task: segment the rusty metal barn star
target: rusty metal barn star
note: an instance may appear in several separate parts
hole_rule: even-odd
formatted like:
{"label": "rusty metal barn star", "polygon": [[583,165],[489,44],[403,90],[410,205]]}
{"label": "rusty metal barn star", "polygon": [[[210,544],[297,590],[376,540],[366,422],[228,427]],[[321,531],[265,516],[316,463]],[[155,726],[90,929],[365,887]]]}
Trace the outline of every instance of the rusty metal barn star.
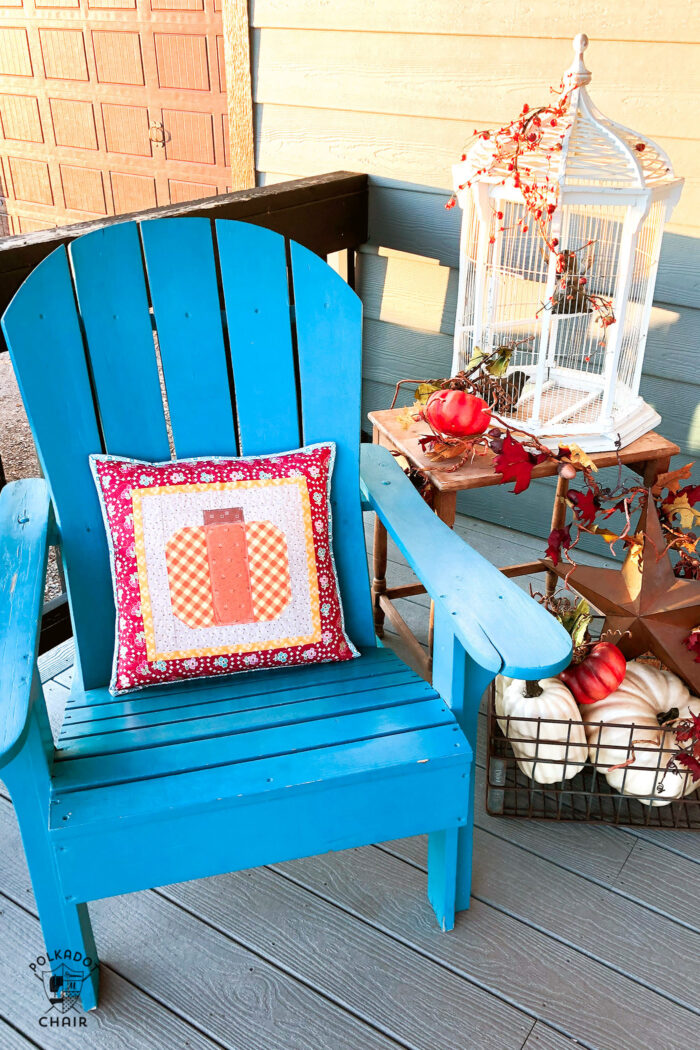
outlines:
{"label": "rusty metal barn star", "polygon": [[[644,536],[641,550],[638,545],[630,546],[621,570],[580,566],[568,575],[568,584],[606,616],[602,632],[621,633],[617,643],[629,660],[650,651],[685,682],[693,693],[700,696],[700,665],[683,643],[691,630],[700,623],[700,581],[676,578],[668,551],[660,556],[666,547],[654,500],[650,498],[640,516],[635,534]],[[561,564],[554,569],[560,577],[567,577],[567,565]]]}

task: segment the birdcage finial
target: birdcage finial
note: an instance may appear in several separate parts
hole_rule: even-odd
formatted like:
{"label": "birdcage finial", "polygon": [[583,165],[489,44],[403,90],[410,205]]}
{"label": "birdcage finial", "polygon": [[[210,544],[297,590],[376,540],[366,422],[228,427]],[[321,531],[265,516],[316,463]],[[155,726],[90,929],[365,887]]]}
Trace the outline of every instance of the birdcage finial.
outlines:
{"label": "birdcage finial", "polygon": [[588,37],[583,33],[578,33],[573,40],[573,49],[576,56],[572,64],[566,72],[565,79],[577,87],[587,84],[591,81],[592,74],[587,68],[584,62],[583,54],[589,43]]}

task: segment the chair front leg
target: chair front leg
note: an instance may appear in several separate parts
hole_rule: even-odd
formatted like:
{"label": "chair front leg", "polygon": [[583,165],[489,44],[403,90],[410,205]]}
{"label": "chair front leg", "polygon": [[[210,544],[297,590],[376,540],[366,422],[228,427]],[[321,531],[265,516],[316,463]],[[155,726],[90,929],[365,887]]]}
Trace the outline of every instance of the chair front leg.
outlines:
{"label": "chair front leg", "polygon": [[19,753],[1,772],[10,793],[16,813],[40,920],[47,956],[47,965],[56,974],[63,961],[72,970],[85,975],[80,994],[83,1010],[95,1009],[98,1001],[99,966],[93,934],[86,904],[70,902],[63,893],[53,845],[48,833],[48,814],[50,798],[50,773],[48,749],[53,747],[43,693],[36,673],[32,688],[38,692],[34,695],[27,736]]}
{"label": "chair front leg", "polygon": [[474,793],[478,719],[481,700],[486,689],[495,676],[495,672],[483,668],[472,660],[452,631],[448,616],[436,604],[433,686],[453,712],[472,749],[473,758],[464,786],[464,821],[456,828],[450,828],[432,833],[429,837],[428,852],[428,896],[442,930],[453,929],[456,912],[469,908],[471,890],[474,813]]}

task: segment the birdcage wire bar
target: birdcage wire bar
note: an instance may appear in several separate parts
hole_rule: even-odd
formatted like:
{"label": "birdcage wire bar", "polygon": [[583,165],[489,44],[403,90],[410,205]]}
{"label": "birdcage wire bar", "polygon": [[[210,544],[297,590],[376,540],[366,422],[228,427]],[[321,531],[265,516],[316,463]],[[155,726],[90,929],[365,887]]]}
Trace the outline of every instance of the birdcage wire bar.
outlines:
{"label": "birdcage wire bar", "polygon": [[[560,246],[550,253],[521,193],[510,180],[510,154],[500,154],[489,137],[479,138],[454,170],[457,199],[463,211],[457,315],[455,328],[453,372],[467,368],[477,348],[487,354],[502,346],[514,347],[506,376],[517,399],[504,419],[507,425],[528,430],[555,447],[562,437],[577,441],[588,451],[604,451],[632,441],[657,425],[661,417],[639,397],[640,378],[664,224],[677,202],[682,186],[664,152],[649,140],[600,114],[585,89],[591,77],[582,60],[588,41],[582,33],[573,41],[577,59],[563,79],[570,94],[567,131],[562,142],[560,129],[544,126],[537,150],[526,154],[528,177],[559,185],[548,237]],[[610,307],[615,321],[606,329],[594,298]]]}
{"label": "birdcage wire bar", "polygon": [[[527,774],[518,765],[511,742],[533,745],[532,716],[496,715],[494,687],[488,693],[485,803],[488,814],[498,816],[568,822],[581,822],[700,831],[700,789],[696,788],[690,795],[669,802],[662,792],[646,796],[652,804],[647,805],[625,791],[628,768],[624,769],[621,793],[607,785],[604,774],[597,766],[598,743],[591,758],[573,778],[543,785]],[[576,752],[581,748],[570,740],[572,723],[561,719],[538,718],[534,752],[527,756],[534,775],[538,766],[559,765],[563,772],[568,764],[581,765]],[[619,751],[620,763],[625,763],[630,753],[635,725],[615,722],[616,727],[630,731],[628,740],[619,744],[606,743],[605,752]],[[670,745],[652,749],[658,753],[657,765],[645,766],[656,782],[674,748]],[[564,741],[564,754],[559,745],[556,759],[547,754],[553,738]],[[635,742],[636,752],[653,750]],[[518,725],[527,723],[527,732],[519,733]],[[544,731],[546,726],[553,727],[551,732]],[[499,723],[505,724],[505,734]],[[589,728],[598,728],[594,722]]]}

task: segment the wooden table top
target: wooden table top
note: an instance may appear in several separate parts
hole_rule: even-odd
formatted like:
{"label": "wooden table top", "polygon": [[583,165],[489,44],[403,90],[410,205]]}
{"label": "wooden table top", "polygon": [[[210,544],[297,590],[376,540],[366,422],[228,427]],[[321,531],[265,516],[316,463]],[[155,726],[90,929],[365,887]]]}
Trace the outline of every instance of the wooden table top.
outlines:
{"label": "wooden table top", "polygon": [[[406,428],[397,421],[402,409],[389,409],[369,413],[368,418],[381,437],[382,443],[397,449],[415,466],[428,474],[434,486],[441,491],[459,491],[501,484],[501,475],[493,470],[494,455],[489,451],[464,464],[452,473],[444,469],[450,467],[449,460],[436,464],[423,453],[417,439],[430,430],[425,423],[419,421]],[[619,451],[619,458],[624,464],[641,463],[673,456],[680,452],[679,447],[655,432],[650,432]],[[597,467],[615,466],[618,461],[616,451],[592,453],[591,458]],[[553,476],[558,470],[553,460],[534,466],[533,473],[534,478]]]}

